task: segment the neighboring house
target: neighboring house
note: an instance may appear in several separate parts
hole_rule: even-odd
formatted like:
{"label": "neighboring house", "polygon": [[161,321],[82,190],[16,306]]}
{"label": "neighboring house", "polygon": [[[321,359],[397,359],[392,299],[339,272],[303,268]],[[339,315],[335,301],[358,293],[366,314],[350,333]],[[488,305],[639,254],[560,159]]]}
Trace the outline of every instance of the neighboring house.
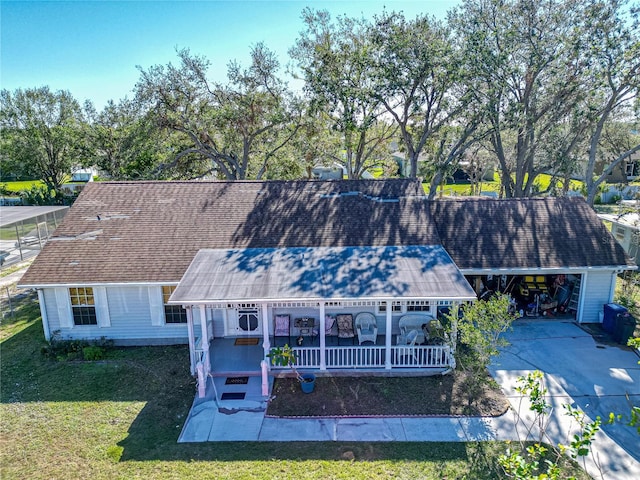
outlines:
{"label": "neighboring house", "polygon": [[640,264],[640,214],[636,212],[629,212],[618,215],[608,214],[598,214],[600,218],[611,223],[611,233],[624,249],[627,254],[638,264]]}
{"label": "neighboring house", "polygon": [[[625,183],[635,180],[640,174],[640,153],[636,152],[615,166],[605,179],[607,183]],[[598,175],[602,174],[607,165],[601,161],[596,163],[595,173]]]}
{"label": "neighboring house", "polygon": [[80,168],[73,171],[72,176],[72,182],[92,182],[96,173],[95,169],[91,168]]}
{"label": "neighboring house", "polygon": [[344,178],[345,172],[344,167],[335,165],[333,166],[317,166],[312,169],[312,175],[313,179],[322,180],[339,180]]}
{"label": "neighboring house", "polygon": [[[465,184],[472,183],[472,179],[470,173],[472,163],[468,160],[462,160],[457,163],[457,167],[451,175],[446,178],[447,184]],[[410,163],[405,152],[397,150],[390,154],[398,166],[398,172],[401,177],[409,178],[410,174]],[[493,181],[495,169],[494,165],[486,165],[481,172],[477,173],[479,181]],[[428,159],[427,154],[421,153],[418,158],[418,172],[422,171],[421,164],[424,164]]]}
{"label": "neighboring house", "polygon": [[[440,311],[473,299],[493,277],[503,276],[511,283],[525,274],[543,276],[570,275],[579,281],[574,310],[578,322],[597,322],[602,305],[612,300],[617,271],[636,268],[583,199],[563,198],[500,200],[480,198],[428,201],[418,180],[351,181],[195,182],[121,182],[88,184],[43,250],[21,280],[21,287],[37,288],[46,339],[55,331],[65,338],[109,338],[121,344],[189,343],[192,371],[204,376],[212,367],[210,359],[226,338],[259,337],[259,358],[251,367],[254,371],[276,341],[303,344],[297,348],[299,367],[317,370],[341,369],[372,373],[442,371],[453,366],[452,345],[429,345],[424,329]],[[368,337],[336,328],[353,318],[368,318]],[[274,337],[276,320],[287,322],[288,338]],[[406,327],[420,330],[420,335],[406,335]],[[376,341],[361,345],[367,337]]]}

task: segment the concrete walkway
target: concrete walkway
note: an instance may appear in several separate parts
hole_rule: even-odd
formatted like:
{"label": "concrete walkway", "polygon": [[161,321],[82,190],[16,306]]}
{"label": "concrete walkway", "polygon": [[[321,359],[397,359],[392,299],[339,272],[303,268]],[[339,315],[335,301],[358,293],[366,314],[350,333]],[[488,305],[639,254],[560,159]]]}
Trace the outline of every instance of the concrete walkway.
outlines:
{"label": "concrete walkway", "polygon": [[370,418],[362,417],[340,418],[307,418],[293,419],[265,417],[265,407],[245,403],[227,407],[226,402],[221,402],[221,409],[212,401],[194,407],[180,436],[179,442],[228,441],[386,441],[430,441],[453,442],[481,440],[516,439],[513,418],[507,415],[495,418],[463,417],[434,417],[430,418],[400,417]]}
{"label": "concrete walkway", "polygon": [[[316,418],[286,419],[265,417],[266,402],[255,396],[248,395],[246,400],[217,402],[213,396],[195,401],[178,442],[229,441],[466,441],[537,439],[537,431],[528,429],[531,417],[528,413],[528,403],[515,390],[518,377],[536,369],[544,371],[546,384],[550,394],[548,400],[554,407],[547,427],[548,441],[567,443],[576,426],[563,414],[562,404],[567,403],[579,407],[595,419],[596,414],[608,419],[608,411],[629,412],[625,394],[638,405],[640,397],[640,367],[637,355],[628,350],[609,345],[597,345],[592,337],[572,322],[519,320],[508,337],[511,345],[502,352],[490,370],[509,398],[513,410],[500,417],[461,417]],[[637,480],[640,476],[640,442],[634,429],[623,425],[606,426],[597,436],[593,452],[584,466],[593,477],[620,480]]]}

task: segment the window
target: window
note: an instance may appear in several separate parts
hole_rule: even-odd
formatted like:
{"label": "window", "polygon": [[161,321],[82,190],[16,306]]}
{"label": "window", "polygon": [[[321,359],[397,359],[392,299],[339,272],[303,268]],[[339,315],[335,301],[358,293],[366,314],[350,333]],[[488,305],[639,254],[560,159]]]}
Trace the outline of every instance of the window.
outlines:
{"label": "window", "polygon": [[[393,301],[392,304],[392,313],[403,313],[403,302],[397,301]],[[387,302],[380,302],[377,306],[377,312],[378,314],[382,314],[386,313],[387,307]]]}
{"label": "window", "polygon": [[186,310],[179,305],[167,305],[168,301],[176,286],[163,286],[162,288],[163,300],[165,316],[165,323],[169,323],[173,324],[180,323],[187,323],[187,319]]}
{"label": "window", "polygon": [[634,176],[634,166],[635,166],[633,161],[627,161],[625,167],[625,172],[627,177],[631,177]]}
{"label": "window", "polygon": [[70,288],[69,290],[74,322],[75,325],[97,325],[97,321],[94,297],[93,288],[89,287],[80,287],[76,288]]}
{"label": "window", "polygon": [[430,312],[430,305],[429,301],[421,301],[417,300],[415,301],[407,301],[407,305],[406,310],[408,312]]}

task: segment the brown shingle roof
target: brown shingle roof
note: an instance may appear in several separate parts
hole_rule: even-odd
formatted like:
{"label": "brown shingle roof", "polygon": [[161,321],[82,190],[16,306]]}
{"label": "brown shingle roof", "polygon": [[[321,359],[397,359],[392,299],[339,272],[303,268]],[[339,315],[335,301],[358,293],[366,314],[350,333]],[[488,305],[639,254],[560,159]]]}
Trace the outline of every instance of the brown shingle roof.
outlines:
{"label": "brown shingle roof", "polygon": [[410,197],[424,194],[419,181],[395,180],[391,181],[352,181],[320,182],[316,181],[274,182],[146,182],[92,183],[87,185],[61,224],[20,283],[26,285],[61,283],[65,284],[113,282],[176,282],[181,278],[198,250],[206,248],[349,246],[426,245],[439,244],[427,204]]}
{"label": "brown shingle roof", "polygon": [[432,215],[436,222],[438,232],[443,244],[460,269],[496,269],[567,268],[609,266],[622,266],[630,264],[622,248],[611,235],[592,209],[580,198],[539,198],[497,200],[478,198],[450,199],[434,201],[431,206]]}
{"label": "brown shingle roof", "polygon": [[133,182],[91,183],[87,185],[55,233],[21,281],[21,285],[156,282],[178,282],[198,251],[207,248],[349,247],[367,246],[443,245],[460,269],[531,268],[561,268],[628,265],[625,254],[594,213],[582,199],[557,198],[506,200],[472,198],[427,202],[419,181],[402,180],[359,181],[228,182]]}

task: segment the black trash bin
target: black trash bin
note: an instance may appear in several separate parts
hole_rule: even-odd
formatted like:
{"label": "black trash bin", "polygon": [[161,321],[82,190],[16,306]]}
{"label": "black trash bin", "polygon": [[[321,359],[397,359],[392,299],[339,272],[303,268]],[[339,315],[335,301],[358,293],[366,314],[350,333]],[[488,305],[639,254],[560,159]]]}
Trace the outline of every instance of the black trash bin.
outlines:
{"label": "black trash bin", "polygon": [[616,315],[614,333],[613,331],[614,340],[618,343],[625,345],[627,344],[628,340],[633,334],[636,327],[636,320],[628,311],[623,313],[619,313]]}

